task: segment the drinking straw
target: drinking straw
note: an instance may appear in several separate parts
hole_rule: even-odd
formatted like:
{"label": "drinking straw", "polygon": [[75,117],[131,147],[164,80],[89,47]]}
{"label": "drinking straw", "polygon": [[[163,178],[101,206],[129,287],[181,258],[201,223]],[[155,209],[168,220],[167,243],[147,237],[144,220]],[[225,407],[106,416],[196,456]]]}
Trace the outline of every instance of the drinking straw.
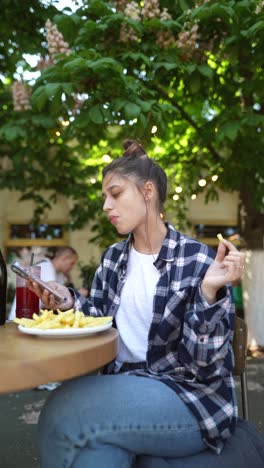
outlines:
{"label": "drinking straw", "polygon": [[31,253],[30,264],[30,266],[33,266],[34,257],[34,253]]}

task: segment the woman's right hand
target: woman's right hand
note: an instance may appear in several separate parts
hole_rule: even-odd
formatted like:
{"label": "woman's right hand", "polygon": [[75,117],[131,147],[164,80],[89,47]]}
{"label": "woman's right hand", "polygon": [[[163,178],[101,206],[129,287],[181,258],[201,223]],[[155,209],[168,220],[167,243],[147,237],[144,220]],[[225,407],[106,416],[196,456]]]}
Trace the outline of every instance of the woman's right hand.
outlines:
{"label": "woman's right hand", "polygon": [[58,303],[55,298],[53,294],[52,294],[46,289],[42,289],[37,283],[26,280],[26,286],[38,296],[45,307],[50,310],[54,310],[59,309],[64,311],[73,308],[73,298],[68,288],[64,286],[59,283],[53,281],[47,282],[47,286],[48,285],[62,296],[67,298],[67,301],[63,303]]}

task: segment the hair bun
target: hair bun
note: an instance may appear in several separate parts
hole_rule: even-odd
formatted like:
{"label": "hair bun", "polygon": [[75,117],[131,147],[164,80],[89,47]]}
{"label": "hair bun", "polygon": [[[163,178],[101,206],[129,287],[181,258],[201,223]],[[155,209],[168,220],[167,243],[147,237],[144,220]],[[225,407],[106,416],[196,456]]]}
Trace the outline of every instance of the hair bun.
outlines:
{"label": "hair bun", "polygon": [[125,150],[123,156],[131,156],[138,157],[147,156],[142,146],[138,141],[128,139],[124,141],[123,146]]}

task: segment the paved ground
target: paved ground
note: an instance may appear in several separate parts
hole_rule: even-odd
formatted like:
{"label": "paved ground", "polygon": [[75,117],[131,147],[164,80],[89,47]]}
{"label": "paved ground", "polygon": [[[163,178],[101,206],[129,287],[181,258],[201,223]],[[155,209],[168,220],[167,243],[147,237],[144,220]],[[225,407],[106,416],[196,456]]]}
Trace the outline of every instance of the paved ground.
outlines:
{"label": "paved ground", "polygon": [[[18,393],[14,393],[0,396],[0,412],[1,416],[0,437],[0,468],[39,468],[37,448],[36,447],[36,430],[38,417],[40,410],[48,396],[52,392],[33,390]],[[248,359],[248,378],[249,402],[250,421],[256,424],[259,430],[264,431],[264,358],[249,358]],[[239,386],[238,384],[238,398],[240,402]]]}

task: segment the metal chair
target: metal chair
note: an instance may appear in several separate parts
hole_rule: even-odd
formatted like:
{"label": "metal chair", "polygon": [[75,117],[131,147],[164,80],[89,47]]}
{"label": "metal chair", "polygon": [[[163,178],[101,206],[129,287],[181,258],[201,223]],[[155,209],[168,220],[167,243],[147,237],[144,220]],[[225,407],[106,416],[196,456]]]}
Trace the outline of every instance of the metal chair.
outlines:
{"label": "metal chair", "polygon": [[236,316],[235,323],[235,329],[234,334],[233,347],[235,362],[235,367],[233,371],[233,374],[240,377],[241,388],[242,406],[242,414],[244,419],[248,419],[249,415],[248,404],[248,397],[247,380],[246,369],[247,347],[248,328],[245,321],[239,317]]}

